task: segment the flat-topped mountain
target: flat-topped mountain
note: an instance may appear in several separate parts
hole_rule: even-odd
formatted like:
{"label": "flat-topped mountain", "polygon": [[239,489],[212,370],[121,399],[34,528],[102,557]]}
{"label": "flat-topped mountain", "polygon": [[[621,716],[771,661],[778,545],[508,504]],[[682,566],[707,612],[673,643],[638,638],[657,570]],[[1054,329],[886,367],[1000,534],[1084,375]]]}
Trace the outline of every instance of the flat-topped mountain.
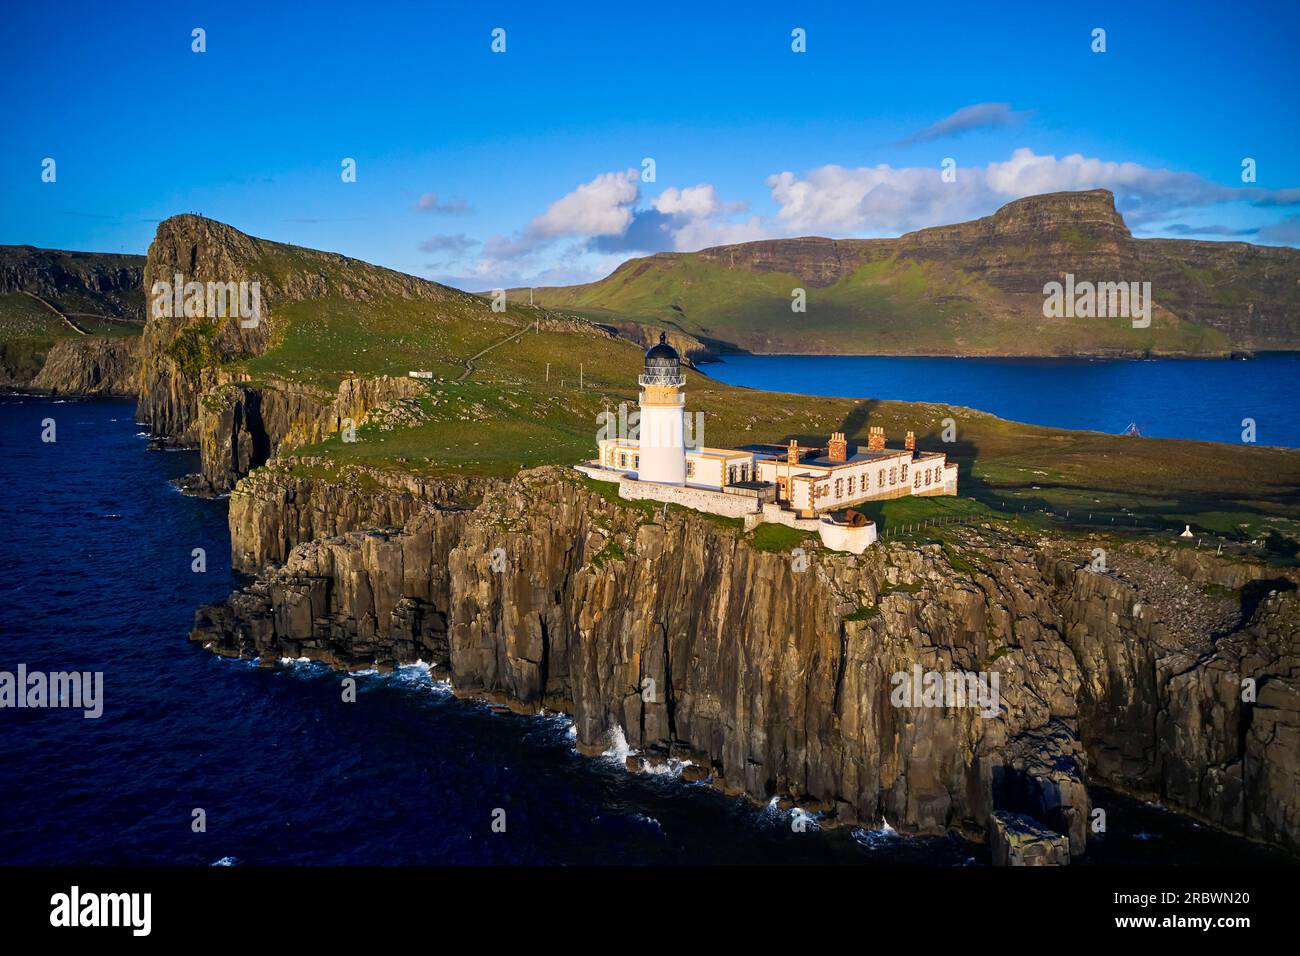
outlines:
{"label": "flat-topped mountain", "polygon": [[[1141,354],[1216,355],[1236,350],[1300,348],[1300,250],[1229,242],[1133,238],[1107,189],[1047,194],[1018,200],[979,220],[911,232],[895,239],[832,239],[813,237],[760,241],[683,253],[665,253],[629,260],[603,280],[583,285],[533,289],[534,302],[582,311],[592,318],[667,326],[697,337],[718,348],[758,352],[1007,355]],[[1044,286],[1068,274],[1081,282],[1150,282],[1154,306],[1150,328],[1134,328],[1130,318],[1044,317]],[[806,290],[806,312],[792,311],[793,289]]]}

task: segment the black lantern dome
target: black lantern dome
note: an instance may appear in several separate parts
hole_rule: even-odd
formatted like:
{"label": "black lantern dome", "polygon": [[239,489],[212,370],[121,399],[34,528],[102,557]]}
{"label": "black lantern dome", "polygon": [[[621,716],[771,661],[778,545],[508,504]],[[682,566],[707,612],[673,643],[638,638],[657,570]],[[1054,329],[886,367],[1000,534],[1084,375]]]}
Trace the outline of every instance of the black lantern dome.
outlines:
{"label": "black lantern dome", "polygon": [[684,382],[681,371],[679,353],[666,342],[666,334],[661,332],[660,341],[646,352],[644,370],[638,381],[642,386],[681,386]]}
{"label": "black lantern dome", "polygon": [[646,352],[645,365],[647,369],[662,368],[677,368],[680,364],[679,353],[666,342],[666,334],[661,332],[659,342]]}

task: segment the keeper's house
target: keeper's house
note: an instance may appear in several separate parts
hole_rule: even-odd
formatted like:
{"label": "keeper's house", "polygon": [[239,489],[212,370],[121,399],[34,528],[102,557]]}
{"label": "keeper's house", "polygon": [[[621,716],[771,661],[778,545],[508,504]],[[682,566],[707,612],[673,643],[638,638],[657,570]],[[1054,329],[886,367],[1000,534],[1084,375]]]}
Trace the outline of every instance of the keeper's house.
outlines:
{"label": "keeper's house", "polygon": [[[886,449],[882,427],[870,427],[867,448],[858,448],[851,456],[843,433],[833,433],[825,449],[804,447],[792,441],[780,457],[771,454],[755,457],[758,480],[775,486],[776,500],[803,514],[817,514],[872,500],[914,495],[920,496],[953,495],[957,494],[957,465],[946,461],[946,455],[938,452],[916,452],[914,434],[908,431],[902,449]],[[780,446],[773,446],[772,451],[781,451]]]}

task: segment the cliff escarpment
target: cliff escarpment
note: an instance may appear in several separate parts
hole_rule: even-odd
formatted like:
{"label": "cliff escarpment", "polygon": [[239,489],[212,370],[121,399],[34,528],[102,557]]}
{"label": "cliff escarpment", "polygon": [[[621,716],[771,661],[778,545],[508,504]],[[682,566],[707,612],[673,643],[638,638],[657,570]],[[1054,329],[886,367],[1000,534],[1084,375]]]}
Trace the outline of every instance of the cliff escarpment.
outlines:
{"label": "cliff escarpment", "polygon": [[158,282],[173,285],[178,274],[183,283],[256,283],[260,308],[256,321],[236,315],[207,315],[205,309],[185,309],[179,314],[161,314],[151,305],[145,327],[137,416],[158,436],[186,445],[199,445],[200,396],[213,384],[225,384],[211,373],[225,363],[262,354],[283,336],[282,308],[289,303],[328,297],[362,306],[388,299],[462,303],[476,303],[468,293],[339,255],[255,238],[224,224],[193,215],[179,215],[161,222],[149,250],[142,281],[148,295]]}
{"label": "cliff escarpment", "polygon": [[29,246],[0,246],[0,387],[27,389],[61,394],[135,396],[132,340],[138,337],[143,324],[142,279],[145,259],[138,256],[42,249]]}
{"label": "cliff escarpment", "polygon": [[433,507],[451,511],[473,510],[485,495],[503,483],[476,477],[428,478],[387,469],[350,466],[342,469],[323,459],[304,457],[277,458],[240,481],[230,495],[229,508],[233,565],[237,571],[252,574],[269,565],[283,565],[297,545],[362,529],[384,528],[399,529],[407,525],[419,511]]}
{"label": "cliff escarpment", "polygon": [[142,291],[145,257],[136,255],[78,252],[38,248],[30,246],[0,246],[0,293],[23,293],[37,296],[64,312],[139,320],[143,317],[143,295]]}
{"label": "cliff escarpment", "polygon": [[31,382],[31,389],[55,395],[96,396],[134,399],[137,389],[140,346],[140,338],[135,336],[84,336],[57,340],[48,353],[41,370]]}
{"label": "cliff escarpment", "polygon": [[[1297,849],[1300,830],[1300,713],[1296,654],[1300,609],[1293,577],[1267,578],[1261,569],[1200,556],[1181,569],[1166,555],[1124,551],[1106,573],[1090,571],[1087,547],[1067,539],[1034,539],[1007,527],[959,528],[929,545],[883,544],[858,557],[809,548],[803,555],[762,550],[736,527],[692,512],[631,507],[558,468],[524,472],[473,506],[416,501],[396,509],[383,491],[370,511],[355,509],[332,524],[314,515],[330,494],[278,475],[231,511],[235,551],[242,563],[283,554],[295,539],[305,540],[224,604],[200,608],[191,638],[219,653],[274,660],[306,657],[345,667],[428,661],[462,693],[485,695],[522,710],[559,709],[573,715],[580,748],[603,751],[616,727],[648,759],[683,758],[712,776],[715,786],[761,799],[781,794],[845,823],[887,821],[913,832],[984,831],[997,811],[1028,814],[1053,829],[1076,856],[1089,839],[1089,780],[1156,797],[1229,830]],[[896,701],[897,678],[915,672],[997,674],[999,691],[991,708]],[[390,528],[319,536],[374,515]],[[279,525],[268,517],[288,496],[295,500]],[[1243,700],[1246,677],[1258,690]]]}
{"label": "cliff escarpment", "polygon": [[239,479],[270,460],[275,453],[360,427],[372,411],[395,401],[427,394],[423,386],[414,379],[386,377],[344,379],[336,392],[303,383],[273,380],[257,383],[241,380],[218,368],[205,369],[199,379],[200,398],[194,432],[200,454],[201,470],[189,489],[212,495],[231,491]]}

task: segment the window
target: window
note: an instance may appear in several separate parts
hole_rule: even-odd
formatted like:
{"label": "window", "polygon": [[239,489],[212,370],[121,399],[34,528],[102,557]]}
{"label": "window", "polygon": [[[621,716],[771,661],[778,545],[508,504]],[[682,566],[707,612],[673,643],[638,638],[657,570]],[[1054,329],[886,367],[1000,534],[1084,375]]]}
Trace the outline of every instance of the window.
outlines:
{"label": "window", "polygon": [[695,473],[695,461],[688,459],[686,463],[686,477],[693,477]]}
{"label": "window", "polygon": [[639,469],[639,455],[634,455],[634,461],[633,465],[634,469]]}
{"label": "window", "polygon": [[856,479],[855,476],[849,476],[848,480],[848,494],[851,498],[854,494],[855,490],[855,483]]}
{"label": "window", "polygon": [[901,482],[906,483],[908,476],[908,464],[904,463],[901,467]]}
{"label": "window", "polygon": [[840,499],[843,495],[843,479],[835,479],[835,497]]}
{"label": "window", "polygon": [[889,471],[889,485],[894,486],[897,482],[897,467],[891,467]]}
{"label": "window", "polygon": [[927,468],[924,473],[925,477],[925,485],[928,486],[931,484],[931,469]]}
{"label": "window", "polygon": [[627,457],[625,453],[621,453],[619,456],[619,468],[627,468]]}
{"label": "window", "polygon": [[914,472],[914,488],[920,488],[921,484],[921,472]]}
{"label": "window", "polygon": [[885,484],[885,473],[882,468],[877,474],[877,488],[883,488]]}

